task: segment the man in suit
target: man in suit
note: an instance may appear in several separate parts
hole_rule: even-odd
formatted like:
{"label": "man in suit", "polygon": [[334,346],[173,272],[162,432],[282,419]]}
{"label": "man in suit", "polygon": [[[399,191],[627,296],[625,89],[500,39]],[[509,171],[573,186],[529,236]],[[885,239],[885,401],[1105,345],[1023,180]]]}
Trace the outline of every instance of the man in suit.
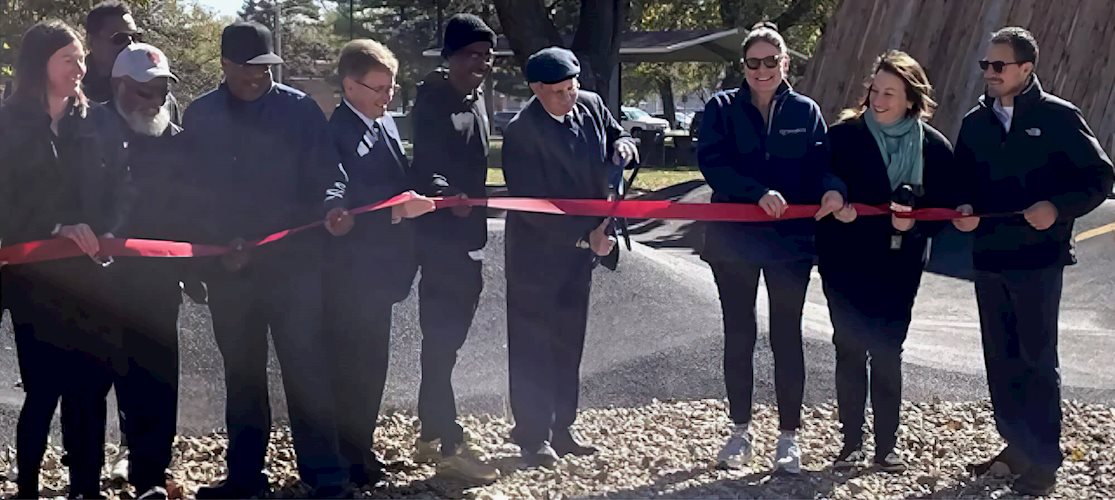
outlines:
{"label": "man in suit", "polygon": [[[331,355],[330,372],[338,415],[338,437],[340,454],[349,464],[349,477],[357,486],[376,485],[383,476],[383,464],[371,453],[372,441],[387,375],[392,305],[408,295],[417,270],[414,229],[406,220],[434,210],[434,202],[421,196],[411,202],[386,210],[369,213],[354,222],[346,212],[330,222],[328,230],[339,237],[328,241],[323,277],[324,303],[324,329]],[[329,126],[333,144],[348,175],[344,196],[349,207],[375,203],[411,189],[409,167],[395,123],[385,112],[397,89],[395,78],[400,64],[390,50],[376,41],[358,38],[343,46],[338,63],[344,97],[330,118]]]}
{"label": "man in suit", "polygon": [[[617,251],[609,220],[596,217],[573,217],[509,212],[506,227],[506,267],[510,395],[515,424],[511,437],[520,447],[524,461],[531,466],[552,466],[560,455],[591,455],[596,449],[577,442],[570,429],[576,418],[579,389],[579,370],[586,331],[592,270],[597,259]],[[571,51],[551,46],[530,56],[523,71],[535,96],[507,126],[504,139],[503,164],[510,196],[523,197],[610,199],[614,194],[607,180],[610,172],[637,158],[635,143],[621,128],[597,94],[579,89],[579,63]]]}

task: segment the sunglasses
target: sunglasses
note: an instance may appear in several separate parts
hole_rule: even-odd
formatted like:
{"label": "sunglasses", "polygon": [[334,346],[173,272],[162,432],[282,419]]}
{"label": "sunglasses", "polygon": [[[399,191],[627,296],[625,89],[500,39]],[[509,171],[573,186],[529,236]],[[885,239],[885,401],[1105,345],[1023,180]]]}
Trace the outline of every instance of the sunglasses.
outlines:
{"label": "sunglasses", "polygon": [[133,43],[142,43],[143,39],[143,36],[141,32],[116,32],[111,36],[110,40],[114,45],[121,46],[129,45]]}
{"label": "sunglasses", "polygon": [[782,59],[783,55],[774,55],[761,58],[745,58],[744,62],[747,68],[754,70],[759,69],[761,64],[762,65],[768,68],[776,68]]}
{"label": "sunglasses", "polygon": [[997,61],[980,60],[978,64],[982,71],[986,71],[989,67],[992,68],[995,73],[1002,73],[1007,65],[1020,65],[1029,61],[1017,61],[1013,62]]}

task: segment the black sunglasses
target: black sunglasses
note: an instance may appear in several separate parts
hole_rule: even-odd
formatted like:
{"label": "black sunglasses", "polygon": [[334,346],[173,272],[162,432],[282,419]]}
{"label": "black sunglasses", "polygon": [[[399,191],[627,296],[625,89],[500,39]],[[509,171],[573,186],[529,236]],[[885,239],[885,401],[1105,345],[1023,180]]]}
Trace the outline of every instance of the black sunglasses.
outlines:
{"label": "black sunglasses", "polygon": [[1029,61],[1017,61],[1013,62],[997,61],[979,60],[979,66],[982,71],[986,71],[990,66],[995,73],[1002,73],[1007,65],[1020,65]]}
{"label": "black sunglasses", "polygon": [[141,32],[116,32],[111,36],[110,41],[115,45],[120,46],[129,45],[133,43],[142,43],[143,39],[143,36]]}
{"label": "black sunglasses", "polygon": [[745,58],[744,61],[745,65],[750,69],[754,70],[760,68],[760,64],[769,68],[776,68],[783,57],[782,55],[773,55],[762,58]]}

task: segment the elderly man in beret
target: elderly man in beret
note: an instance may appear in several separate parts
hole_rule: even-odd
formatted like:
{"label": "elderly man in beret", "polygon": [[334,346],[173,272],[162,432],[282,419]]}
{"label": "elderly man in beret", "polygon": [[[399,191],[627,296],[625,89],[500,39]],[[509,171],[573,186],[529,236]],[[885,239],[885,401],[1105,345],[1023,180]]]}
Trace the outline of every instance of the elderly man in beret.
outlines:
{"label": "elderly man in beret", "polygon": [[[509,212],[506,227],[506,266],[510,397],[515,426],[511,434],[528,466],[552,466],[562,455],[591,455],[596,449],[577,442],[570,429],[576,418],[579,390],[579,371],[586,331],[592,270],[599,259],[618,251],[609,219],[598,217],[573,217]],[[610,113],[599,95],[579,89],[580,64],[571,51],[552,46],[530,56],[523,71],[535,95],[506,127],[502,155],[509,195],[517,197],[594,199],[612,199],[616,186],[609,186],[609,176],[638,157],[635,145]]]}

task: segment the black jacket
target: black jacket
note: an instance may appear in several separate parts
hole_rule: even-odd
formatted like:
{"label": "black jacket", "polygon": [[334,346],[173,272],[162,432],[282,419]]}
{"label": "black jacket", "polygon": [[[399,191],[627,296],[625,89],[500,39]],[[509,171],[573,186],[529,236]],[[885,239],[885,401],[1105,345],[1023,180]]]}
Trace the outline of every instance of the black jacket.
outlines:
{"label": "black jacket", "polygon": [[[463,193],[472,198],[486,197],[487,158],[489,153],[489,127],[482,93],[478,90],[463,96],[449,83],[447,70],[440,69],[432,72],[418,85],[416,100],[411,115],[414,123],[412,172],[418,191],[430,196],[450,196]],[[474,209],[467,218],[456,217],[448,210],[427,215],[416,220],[422,238],[425,242],[451,246],[468,251],[483,248],[487,240],[486,213],[481,209]]]}
{"label": "black jacket", "polygon": [[[573,111],[576,134],[549,114],[535,97],[509,122],[504,135],[503,167],[510,196],[588,199],[606,199],[609,193],[608,177],[612,168],[613,144],[617,139],[628,136],[612,116],[598,95],[587,91],[580,91]],[[573,258],[591,258],[590,250],[577,248],[578,239],[587,241],[590,232],[600,225],[602,218],[512,212],[507,215],[507,264],[509,276],[521,271],[529,272],[539,258],[546,262],[547,256]]]}
{"label": "black jacket", "polygon": [[[116,192],[117,220],[111,231],[117,238],[136,238],[181,241],[194,241],[205,234],[192,216],[204,200],[203,191],[187,182],[189,165],[181,128],[172,123],[161,136],[147,136],[133,132],[110,102],[93,111],[92,118],[96,125],[107,168],[119,173],[115,176],[125,182]],[[120,260],[109,269],[111,276],[129,286],[126,290],[144,290],[146,294],[158,289],[179,300],[179,281],[184,280],[194,261],[179,259],[128,259]]]}
{"label": "black jacket", "polygon": [[[390,210],[381,210],[358,216],[353,230],[345,236],[329,238],[327,245],[326,287],[342,287],[341,293],[360,293],[373,295],[380,301],[391,303],[401,301],[408,295],[417,270],[417,262],[414,247],[414,221],[406,220],[392,225]],[[332,143],[348,175],[346,202],[352,208],[377,202],[414,188],[411,183],[410,166],[404,152],[399,134],[393,120],[385,117],[377,120],[390,140],[373,142],[368,125],[343,101],[335,110],[329,121]],[[355,280],[359,291],[347,286]]]}
{"label": "black jacket", "polygon": [[50,116],[38,107],[11,99],[0,110],[0,214],[0,240],[6,245],[51,238],[51,233],[58,224],[86,223],[98,234],[111,231],[118,221],[113,191],[122,181],[104,165],[95,127],[89,117],[91,111],[74,106],[60,122],[57,136],[50,130]]}
{"label": "black jacket", "polygon": [[[712,201],[755,204],[771,189],[780,192],[789,204],[817,204],[827,190],[845,191],[838,179],[829,172],[825,122],[817,104],[806,96],[795,92],[784,82],[772,101],[769,122],[764,124],[760,111],[752,104],[750,90],[746,85],[716,94],[706,105],[697,150],[699,167],[713,192]],[[758,264],[814,258],[814,223],[811,218],[776,222],[714,223],[707,227],[702,257],[708,261],[744,261]]]}
{"label": "black jacket", "polygon": [[1009,133],[992,110],[994,99],[986,94],[964,118],[956,147],[956,162],[970,177],[971,191],[963,198],[978,213],[996,213],[1021,211],[1040,201],[1050,201],[1058,208],[1058,219],[1053,226],[1042,232],[1032,228],[1021,215],[983,218],[975,232],[973,262],[975,269],[989,271],[1016,269],[1035,269],[1076,263],[1072,234],[1074,220],[1096,208],[1111,191],[1113,180],[1112,164],[1076,106],[1044,91],[1035,75],[1027,90],[1015,98],[1015,108]]}
{"label": "black jacket", "polygon": [[[912,230],[901,233],[894,229],[889,216],[859,217],[849,224],[828,217],[817,224],[816,244],[821,273],[849,271],[855,273],[861,272],[864,266],[884,270],[882,263],[899,258],[906,265],[921,267],[924,262],[926,241],[944,226],[938,222],[916,222]],[[847,188],[847,202],[871,205],[889,205],[893,192],[885,163],[873,136],[861,116],[832,125],[828,133],[832,173],[841,179]],[[955,208],[961,195],[960,186],[962,178],[954,163],[952,145],[940,132],[924,123],[923,155],[924,162],[922,195],[915,200],[915,208]],[[901,246],[896,250],[890,249],[893,235],[902,235]]]}
{"label": "black jacket", "polygon": [[[0,244],[5,246],[50,238],[57,225],[88,224],[97,235],[107,232],[118,223],[115,191],[122,183],[114,171],[106,167],[89,111],[77,106],[72,107],[60,122],[58,136],[51,131],[49,115],[37,105],[9,99],[0,111]],[[103,325],[98,319],[105,306],[105,269],[83,256],[74,258],[24,265],[7,266],[2,269],[3,287],[5,306],[10,307],[14,314],[21,314],[25,305],[36,304],[36,310],[46,307],[89,335],[75,335],[73,331],[36,331],[36,337],[64,348],[76,348],[103,354],[108,339],[93,331]]]}
{"label": "black jacket", "polygon": [[[329,208],[343,203],[345,178],[324,115],[316,103],[302,92],[280,84],[274,84],[266,94],[251,103],[238,100],[223,85],[193,101],[185,116],[185,135],[190,158],[191,182],[206,189],[208,199],[199,209],[197,220],[208,233],[202,243],[226,244],[235,238],[250,240],[281,230],[321,220]],[[316,263],[321,256],[324,232],[316,230],[297,235],[255,252],[254,263],[264,260],[286,267],[292,262]]]}

